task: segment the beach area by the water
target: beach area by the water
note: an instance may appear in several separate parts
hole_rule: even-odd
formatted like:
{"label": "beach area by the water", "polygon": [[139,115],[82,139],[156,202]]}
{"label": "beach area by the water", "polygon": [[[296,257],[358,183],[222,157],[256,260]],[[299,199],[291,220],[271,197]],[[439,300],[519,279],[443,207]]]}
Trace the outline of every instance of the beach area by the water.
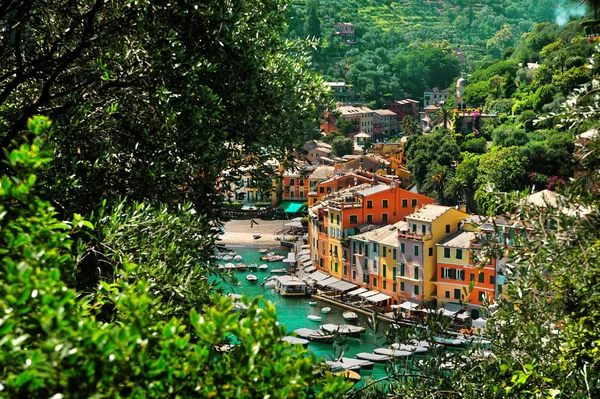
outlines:
{"label": "beach area by the water", "polygon": [[[256,219],[253,224],[250,220],[232,220],[224,224],[225,233],[219,236],[220,240],[219,244],[230,245],[251,245],[262,246],[279,245],[279,241],[275,238],[281,238],[280,235],[275,234],[275,232],[282,229],[287,221],[277,220],[264,220]],[[257,239],[253,238],[255,234],[260,234],[261,238]]]}

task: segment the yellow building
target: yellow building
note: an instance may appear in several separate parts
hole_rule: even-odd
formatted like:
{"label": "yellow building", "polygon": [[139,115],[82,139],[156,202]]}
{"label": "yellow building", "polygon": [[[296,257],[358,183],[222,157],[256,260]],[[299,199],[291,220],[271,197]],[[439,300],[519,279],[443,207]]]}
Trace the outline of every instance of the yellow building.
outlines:
{"label": "yellow building", "polygon": [[393,304],[398,303],[398,285],[396,279],[399,251],[398,240],[397,236],[399,228],[403,228],[406,224],[403,220],[392,225],[388,225],[359,234],[351,237],[349,248],[351,252],[352,261],[351,265],[352,273],[350,281],[363,287],[373,290],[379,291],[389,296],[386,300],[386,304]]}
{"label": "yellow building", "polygon": [[399,288],[397,279],[398,271],[399,247],[398,235],[397,234],[398,230],[405,228],[408,222],[401,221],[390,226],[386,226],[381,229],[386,229],[392,233],[384,237],[379,241],[380,247],[379,255],[380,253],[381,277],[381,283],[380,290],[384,293],[390,295],[393,299],[392,303],[395,304],[399,302],[398,294],[399,292]]}
{"label": "yellow building", "polygon": [[407,226],[399,230],[398,236],[400,248],[399,271],[398,278],[400,285],[400,296],[402,300],[411,300],[425,303],[430,306],[437,305],[437,257],[436,244],[459,230],[461,221],[469,215],[452,207],[436,205],[426,205],[406,217]]}
{"label": "yellow building", "polygon": [[329,248],[325,248],[329,255],[329,263],[328,271],[332,276],[342,279],[342,274],[343,260],[344,258],[340,240],[343,236],[343,227],[341,210],[330,205],[327,212],[328,224],[328,230],[327,232]]}

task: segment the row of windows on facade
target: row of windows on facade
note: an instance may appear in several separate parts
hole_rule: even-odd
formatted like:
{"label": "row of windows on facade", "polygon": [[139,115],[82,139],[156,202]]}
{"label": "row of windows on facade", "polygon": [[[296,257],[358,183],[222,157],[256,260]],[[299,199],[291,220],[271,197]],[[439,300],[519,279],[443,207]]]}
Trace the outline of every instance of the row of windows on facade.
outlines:
{"label": "row of windows on facade", "polygon": [[[294,191],[290,191],[289,196],[289,198],[294,198],[295,196],[295,195]],[[304,198],[304,193],[305,192],[301,191],[299,193],[299,198]]]}
{"label": "row of windows on facade", "polygon": [[[461,269],[447,268],[442,268],[442,278],[460,281],[465,281],[465,271]],[[479,272],[478,279],[478,283],[485,283],[485,275],[483,272]],[[494,286],[495,283],[495,276],[490,274],[489,279],[489,283]],[[475,273],[470,273],[469,280],[471,282],[475,281]]]}
{"label": "row of windows on facade", "polygon": [[[364,244],[359,241],[353,241],[353,253],[355,254],[362,255],[364,250],[365,256],[369,256],[369,247],[372,246],[372,250],[375,255],[379,252],[379,244],[375,243],[369,244]],[[419,251],[420,245],[416,244],[413,247],[413,252],[414,256],[419,256]],[[400,243],[400,252],[404,254],[406,251],[406,243]],[[396,248],[392,248],[392,256],[393,260],[397,260],[397,252]],[[382,246],[382,254],[385,258],[387,255],[388,250],[386,246]],[[429,248],[429,256],[433,256],[433,248]]]}
{"label": "row of windows on facade", "polygon": [[[389,201],[387,200],[382,200],[382,208],[388,208],[389,206]],[[402,207],[407,209],[408,205],[408,199],[402,199]],[[418,200],[416,199],[412,199],[411,202],[411,207],[417,207],[418,205]],[[371,200],[367,200],[367,209],[372,209],[373,207],[373,201]]]}

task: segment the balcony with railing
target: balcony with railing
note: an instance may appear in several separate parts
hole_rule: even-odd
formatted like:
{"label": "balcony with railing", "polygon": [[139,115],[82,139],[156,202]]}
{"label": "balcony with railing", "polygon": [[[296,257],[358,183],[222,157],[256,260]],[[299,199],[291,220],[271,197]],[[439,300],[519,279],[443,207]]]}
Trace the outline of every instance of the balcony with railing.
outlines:
{"label": "balcony with railing", "polygon": [[400,238],[418,241],[426,241],[432,239],[432,235],[431,233],[427,234],[420,234],[416,232],[406,231],[407,230],[403,231],[398,231],[398,238]]}

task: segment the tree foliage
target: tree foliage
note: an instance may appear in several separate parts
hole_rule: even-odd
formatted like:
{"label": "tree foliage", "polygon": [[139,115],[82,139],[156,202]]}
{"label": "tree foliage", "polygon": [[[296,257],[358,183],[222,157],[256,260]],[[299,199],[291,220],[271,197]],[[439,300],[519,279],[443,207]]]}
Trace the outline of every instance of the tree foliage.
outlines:
{"label": "tree foliage", "polygon": [[[265,397],[330,397],[349,388],[342,380],[321,374],[315,367],[316,359],[300,346],[293,347],[280,340],[286,331],[277,323],[274,304],[263,304],[259,309],[259,299],[249,302],[247,314],[234,313],[231,299],[214,297],[212,305],[200,303],[181,305],[196,298],[181,286],[205,284],[198,276],[203,267],[193,263],[183,266],[165,257],[158,246],[170,238],[164,235],[160,244],[146,234],[166,229],[156,225],[167,222],[169,228],[177,222],[162,220],[163,216],[150,217],[148,209],[141,204],[130,212],[99,215],[97,226],[76,214],[71,222],[61,222],[50,204],[36,195],[37,172],[52,160],[44,141],[49,123],[47,119],[37,118],[29,122],[34,142],[25,143],[7,154],[7,163],[13,174],[2,176],[0,188],[1,268],[0,306],[2,335],[0,363],[2,395],[8,397],[61,397],[86,398],[91,396],[116,397]],[[120,258],[119,267],[112,271],[110,278],[89,286],[86,296],[75,290],[77,258],[94,251],[75,237],[88,232],[93,233],[98,229],[113,238],[103,240],[115,249],[114,256]],[[156,263],[168,266],[156,269]],[[129,236],[118,230],[127,229]]]}
{"label": "tree foliage", "polygon": [[352,139],[343,137],[338,137],[333,140],[332,145],[332,149],[334,154],[339,157],[343,157],[345,155],[349,155],[353,153],[354,149],[354,142]]}
{"label": "tree foliage", "polygon": [[[405,145],[405,150],[408,161],[408,167],[411,172],[413,179],[422,190],[429,176],[439,173],[433,173],[433,168],[446,167],[450,167],[454,161],[460,160],[461,155],[460,150],[453,136],[447,130],[435,130],[429,135],[418,134],[410,136]],[[443,188],[441,192],[443,196]]]}
{"label": "tree foliage", "polygon": [[[87,213],[97,205],[99,197],[125,195],[132,200],[177,204],[187,199],[199,208],[212,213],[211,220],[219,217],[220,194],[215,188],[223,170],[237,170],[246,166],[262,167],[267,159],[275,157],[288,161],[285,157],[316,125],[317,107],[326,103],[325,91],[320,81],[309,69],[305,43],[284,41],[281,37],[285,24],[284,3],[278,0],[240,1],[231,6],[219,1],[202,2],[182,1],[175,5],[165,1],[145,2],[86,0],[77,2],[36,0],[27,2],[9,2],[3,5],[1,25],[6,27],[0,61],[0,105],[3,111],[0,124],[2,147],[8,148],[12,140],[23,141],[25,121],[33,114],[44,113],[53,119],[60,132],[53,138],[58,156],[47,178],[56,181],[53,200],[60,198],[59,209]],[[252,109],[242,118],[239,111]],[[76,179],[78,184],[72,185],[69,177]]]}

